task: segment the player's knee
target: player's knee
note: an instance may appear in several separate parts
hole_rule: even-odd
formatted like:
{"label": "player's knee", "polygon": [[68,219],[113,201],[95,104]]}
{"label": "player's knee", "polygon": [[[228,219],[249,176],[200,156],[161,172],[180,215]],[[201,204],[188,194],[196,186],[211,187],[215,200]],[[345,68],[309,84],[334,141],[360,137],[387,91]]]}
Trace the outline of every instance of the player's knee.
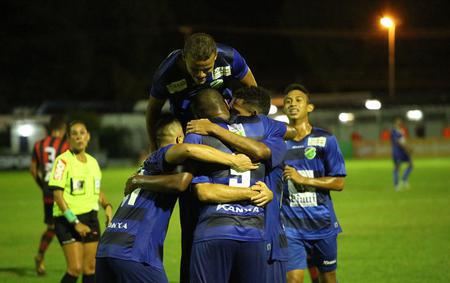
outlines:
{"label": "player's knee", "polygon": [[77,277],[81,275],[83,270],[83,268],[81,264],[69,264],[67,271],[69,274],[75,277]]}
{"label": "player's knee", "polygon": [[331,270],[333,271],[321,272],[320,273],[320,282],[327,283],[335,283],[337,282],[336,277],[336,270]]}
{"label": "player's knee", "polygon": [[293,270],[288,272],[287,273],[287,283],[303,283],[304,279],[304,271],[302,270]]}
{"label": "player's knee", "polygon": [[96,269],[95,262],[95,258],[94,260],[90,260],[84,264],[83,269],[83,274],[91,274],[95,273],[95,267]]}

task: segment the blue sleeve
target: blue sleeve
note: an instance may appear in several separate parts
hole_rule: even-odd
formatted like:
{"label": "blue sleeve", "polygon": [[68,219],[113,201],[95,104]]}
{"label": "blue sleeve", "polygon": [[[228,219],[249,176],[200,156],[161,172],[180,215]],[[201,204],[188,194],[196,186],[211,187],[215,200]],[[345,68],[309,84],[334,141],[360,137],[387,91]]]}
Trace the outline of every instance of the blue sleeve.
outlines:
{"label": "blue sleeve", "polygon": [[278,137],[271,137],[261,140],[261,142],[265,144],[271,151],[271,159],[269,164],[268,164],[270,168],[273,168],[279,165],[283,162],[286,152],[287,152],[286,145],[283,139]]}
{"label": "blue sleeve", "polygon": [[161,82],[155,79],[152,84],[152,87],[150,88],[149,95],[159,99],[167,99],[168,97],[168,92]]}
{"label": "blue sleeve", "polygon": [[249,69],[249,68],[244,58],[239,54],[237,50],[233,49],[233,58],[232,71],[232,75],[236,78],[240,80],[246,75]]}
{"label": "blue sleeve", "polygon": [[283,138],[286,133],[287,129],[287,125],[283,122],[272,119],[264,115],[258,115],[259,117],[263,122],[265,126],[266,135],[265,136],[270,138],[273,137]]}
{"label": "blue sleeve", "polygon": [[338,144],[337,139],[333,136],[329,136],[326,143],[325,150],[324,158],[325,172],[325,176],[342,177],[346,177],[346,172],[344,159]]}
{"label": "blue sleeve", "polygon": [[187,134],[184,139],[183,143],[198,144],[203,144],[203,140],[201,135],[195,134]]}

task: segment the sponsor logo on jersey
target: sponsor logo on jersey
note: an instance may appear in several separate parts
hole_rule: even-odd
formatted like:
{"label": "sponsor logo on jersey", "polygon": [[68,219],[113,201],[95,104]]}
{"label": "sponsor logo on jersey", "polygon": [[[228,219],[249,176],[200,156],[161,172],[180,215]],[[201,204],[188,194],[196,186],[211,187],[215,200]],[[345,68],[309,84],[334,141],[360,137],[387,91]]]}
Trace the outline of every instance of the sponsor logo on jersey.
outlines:
{"label": "sponsor logo on jersey", "polygon": [[304,152],[305,157],[310,160],[311,160],[312,158],[313,160],[316,155],[316,148],[314,147],[307,147]]}
{"label": "sponsor logo on jersey", "polygon": [[166,85],[166,87],[169,93],[171,94],[182,91],[183,90],[187,88],[187,81],[184,79],[178,81],[170,83],[171,84]]}
{"label": "sponsor logo on jersey", "polygon": [[223,66],[221,67],[216,67],[212,73],[212,77],[214,81],[215,80],[221,77],[226,76],[230,76],[231,74],[231,66]]}
{"label": "sponsor logo on jersey", "polygon": [[214,88],[218,88],[222,86],[224,82],[223,79],[216,79],[218,80],[213,80],[210,84],[211,87]]}
{"label": "sponsor logo on jersey", "polygon": [[308,137],[308,141],[307,145],[310,146],[314,146],[325,147],[326,143],[326,137],[310,137],[309,139]]}
{"label": "sponsor logo on jersey", "polygon": [[125,222],[111,222],[108,226],[108,228],[115,229],[127,229],[128,224]]}
{"label": "sponsor logo on jersey", "polygon": [[315,192],[305,192],[303,193],[298,193],[290,194],[289,198],[290,200],[290,206],[293,207],[312,207],[317,206],[317,196]]}
{"label": "sponsor logo on jersey", "polygon": [[66,163],[63,159],[59,159],[56,165],[55,171],[53,177],[54,181],[55,180],[61,181],[63,177],[64,172],[67,164]]}
{"label": "sponsor logo on jersey", "polygon": [[244,127],[242,124],[232,124],[228,126],[229,131],[238,135],[243,136],[245,137],[246,135]]}
{"label": "sponsor logo on jersey", "polygon": [[255,206],[246,208],[241,206],[235,206],[228,204],[220,204],[216,206],[216,211],[223,210],[228,212],[241,213],[251,212],[252,213],[256,213],[260,212],[260,210],[259,208]]}
{"label": "sponsor logo on jersey", "polygon": [[304,145],[296,145],[291,147],[293,148],[291,149],[304,148]]}

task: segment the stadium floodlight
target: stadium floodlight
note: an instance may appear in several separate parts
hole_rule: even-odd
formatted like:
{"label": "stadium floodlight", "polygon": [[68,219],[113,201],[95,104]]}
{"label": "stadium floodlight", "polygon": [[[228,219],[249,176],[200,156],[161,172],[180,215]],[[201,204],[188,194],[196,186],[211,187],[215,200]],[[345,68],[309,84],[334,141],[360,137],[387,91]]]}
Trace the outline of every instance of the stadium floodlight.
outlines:
{"label": "stadium floodlight", "polygon": [[421,110],[415,109],[413,110],[411,110],[407,111],[406,116],[408,120],[413,121],[418,121],[422,120],[423,116],[423,112]]}
{"label": "stadium floodlight", "polygon": [[380,23],[383,27],[388,28],[392,28],[395,24],[392,18],[388,17],[389,16],[385,16],[380,19]]}
{"label": "stadium floodlight", "polygon": [[374,99],[370,99],[365,101],[365,107],[369,110],[377,110],[381,109],[382,104],[381,103],[379,100]]}
{"label": "stadium floodlight", "polygon": [[274,117],[275,120],[287,123],[289,123],[289,120],[287,116],[285,115],[278,115]]}
{"label": "stadium floodlight", "polygon": [[25,137],[29,137],[33,135],[35,129],[34,128],[32,124],[22,124],[17,127],[17,131],[19,135],[20,136]]}
{"label": "stadium floodlight", "polygon": [[348,113],[342,112],[344,113],[340,113],[338,117],[341,122],[344,123],[348,123],[354,121],[354,114],[352,113]]}
{"label": "stadium floodlight", "polygon": [[275,105],[271,104],[269,112],[269,116],[270,115],[274,114],[278,112],[278,109]]}

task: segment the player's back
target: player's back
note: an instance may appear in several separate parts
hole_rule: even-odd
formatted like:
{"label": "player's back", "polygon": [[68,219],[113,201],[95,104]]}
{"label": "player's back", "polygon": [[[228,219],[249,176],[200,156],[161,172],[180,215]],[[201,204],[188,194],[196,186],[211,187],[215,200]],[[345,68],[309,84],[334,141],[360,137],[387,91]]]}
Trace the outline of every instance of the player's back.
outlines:
{"label": "player's back", "polygon": [[[176,195],[154,193],[136,188],[131,194],[125,196],[114,216],[111,223],[104,232],[100,241],[97,253],[97,257],[109,257],[146,263],[158,268],[162,270],[163,244],[172,211],[177,199]],[[145,175],[155,175],[167,172],[170,172],[175,168],[164,161],[164,154],[171,146],[167,146],[158,150],[147,159],[141,172]]]}
{"label": "player's back", "polygon": [[33,148],[32,161],[36,162],[39,173],[45,183],[48,183],[53,164],[57,156],[69,149],[69,145],[67,141],[62,138],[58,137],[54,137],[49,135],[43,139],[36,142]]}
{"label": "player's back", "polygon": [[[213,239],[231,239],[249,241],[258,241],[264,239],[264,208],[255,206],[248,202],[240,202],[238,203],[216,204],[202,204],[199,220],[194,237],[194,241],[199,241]],[[259,168],[255,170],[239,173],[226,167],[216,165],[200,166],[193,183],[210,183],[223,184],[238,187],[249,187],[253,185],[258,181],[264,181],[267,167],[272,165],[265,162],[261,162]],[[270,127],[267,125],[264,117],[256,116],[250,117],[239,117],[231,123],[213,119],[212,121],[234,133],[260,141],[267,137]],[[194,135],[187,135],[185,141],[187,143],[196,143],[207,144],[225,152],[234,152],[235,150],[214,137]],[[284,147],[281,137],[280,144]]]}

